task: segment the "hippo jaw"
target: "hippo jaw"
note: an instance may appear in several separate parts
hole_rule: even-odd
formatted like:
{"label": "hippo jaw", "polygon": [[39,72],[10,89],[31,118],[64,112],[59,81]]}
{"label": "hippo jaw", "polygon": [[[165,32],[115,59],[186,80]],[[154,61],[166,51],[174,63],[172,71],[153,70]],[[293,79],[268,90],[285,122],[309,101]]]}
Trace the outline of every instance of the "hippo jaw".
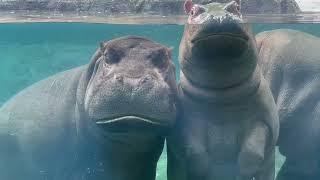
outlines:
{"label": "hippo jaw", "polygon": [[172,62],[169,49],[161,45],[139,37],[131,36],[117,39],[104,43],[98,52],[91,64],[92,73],[90,75],[89,81],[86,90],[84,101],[84,108],[89,119],[98,126],[109,132],[123,132],[125,131],[129,133],[139,131],[144,132],[148,130],[170,127],[174,123],[176,116],[176,106],[175,98],[176,94],[175,69]]}

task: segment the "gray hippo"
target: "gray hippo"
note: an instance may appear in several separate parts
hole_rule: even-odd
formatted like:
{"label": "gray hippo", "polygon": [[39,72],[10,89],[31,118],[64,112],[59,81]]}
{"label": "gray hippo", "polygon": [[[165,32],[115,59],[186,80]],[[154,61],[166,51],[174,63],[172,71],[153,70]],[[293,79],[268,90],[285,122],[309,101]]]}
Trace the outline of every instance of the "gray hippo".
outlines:
{"label": "gray hippo", "polygon": [[18,94],[3,105],[0,110],[0,180],[151,180],[155,179],[156,164],[164,146],[164,137],[176,120],[176,94],[175,67],[171,60],[171,51],[166,47],[141,37],[130,36],[116,39],[103,43],[93,56],[89,64],[52,76],[29,87]]}
{"label": "gray hippo", "polygon": [[279,121],[276,106],[270,89],[263,77],[257,64],[259,57],[257,51],[255,40],[248,25],[243,23],[239,7],[240,2],[233,1],[227,4],[215,3],[204,5],[193,4],[190,0],[186,0],[185,8],[189,16],[181,42],[179,56],[181,69],[178,97],[182,108],[173,131],[168,137],[168,180],[273,180],[275,165],[275,147],[279,131]]}
{"label": "gray hippo", "polygon": [[277,177],[278,180],[320,180],[320,109],[320,38],[298,31],[281,29],[273,31],[260,33],[256,37],[260,58],[259,63],[263,72],[264,76],[269,84],[276,102],[278,110],[280,123],[280,133],[278,143],[280,153],[287,158]]}

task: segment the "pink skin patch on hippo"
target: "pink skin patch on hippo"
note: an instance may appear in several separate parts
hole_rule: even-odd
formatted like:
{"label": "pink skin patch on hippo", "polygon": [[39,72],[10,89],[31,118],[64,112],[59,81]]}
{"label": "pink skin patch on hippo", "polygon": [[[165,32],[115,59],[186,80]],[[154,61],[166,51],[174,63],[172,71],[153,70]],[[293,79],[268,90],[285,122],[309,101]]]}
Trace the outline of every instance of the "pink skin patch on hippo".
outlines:
{"label": "pink skin patch on hippo", "polygon": [[[184,4],[184,9],[187,14],[189,14],[192,9],[194,5],[192,1],[193,0],[186,0]],[[237,10],[240,11],[241,4],[241,0],[234,0],[234,3],[235,1],[238,5]]]}
{"label": "pink skin patch on hippo", "polygon": [[241,5],[241,0],[234,0],[238,5],[238,6],[237,10],[240,11],[241,7],[240,9]]}
{"label": "pink skin patch on hippo", "polygon": [[187,14],[189,14],[193,6],[193,4],[192,0],[186,0],[184,4],[184,9]]}

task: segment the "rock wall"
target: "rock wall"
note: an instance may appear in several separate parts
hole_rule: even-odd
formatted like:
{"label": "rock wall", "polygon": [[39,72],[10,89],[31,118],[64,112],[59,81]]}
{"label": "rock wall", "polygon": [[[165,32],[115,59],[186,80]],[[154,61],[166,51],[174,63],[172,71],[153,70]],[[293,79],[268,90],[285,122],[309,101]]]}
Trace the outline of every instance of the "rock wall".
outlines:
{"label": "rock wall", "polygon": [[[57,13],[72,13],[92,15],[108,15],[131,14],[144,14],[167,15],[180,15],[184,14],[183,7],[184,0],[0,0],[0,11],[18,11],[20,10],[48,12]],[[300,12],[300,9],[294,0],[242,0],[242,10],[244,14],[275,13],[293,13]],[[231,1],[229,0],[193,0],[197,3],[222,2]]]}

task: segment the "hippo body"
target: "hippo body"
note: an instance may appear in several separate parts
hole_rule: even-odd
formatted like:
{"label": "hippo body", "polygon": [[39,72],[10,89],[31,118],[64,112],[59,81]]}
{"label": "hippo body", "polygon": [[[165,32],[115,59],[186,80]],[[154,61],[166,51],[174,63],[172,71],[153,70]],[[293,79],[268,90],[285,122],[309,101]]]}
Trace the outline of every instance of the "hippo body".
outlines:
{"label": "hippo body", "polygon": [[256,36],[260,59],[259,63],[265,78],[269,84],[276,102],[279,114],[280,126],[280,135],[277,143],[281,154],[285,156],[286,160],[277,177],[278,180],[315,180],[320,179],[320,159],[319,155],[320,151],[320,92],[320,53],[318,49],[320,46],[320,39],[312,35],[297,31],[285,29],[263,32]]}
{"label": "hippo body", "polygon": [[173,132],[168,138],[168,180],[212,180],[216,179],[227,180],[274,180],[275,146],[278,136],[279,124],[276,106],[270,89],[263,77],[257,64],[258,56],[255,46],[255,40],[251,33],[248,24],[243,24],[239,8],[239,2],[234,1],[228,4],[212,3],[204,6],[195,4],[188,0],[184,4],[189,17],[180,45],[179,58],[181,70],[179,89],[179,100],[182,108]]}
{"label": "hippo body", "polygon": [[118,180],[151,180],[155,179],[156,164],[163,148],[165,134],[174,122],[176,118],[175,102],[176,90],[174,66],[171,60],[169,49],[161,45],[140,37],[129,36],[102,43],[89,64],[55,75],[39,82],[24,90],[12,98],[1,107],[0,112],[0,179],[25,180],[81,180],[103,180],[107,179]]}

